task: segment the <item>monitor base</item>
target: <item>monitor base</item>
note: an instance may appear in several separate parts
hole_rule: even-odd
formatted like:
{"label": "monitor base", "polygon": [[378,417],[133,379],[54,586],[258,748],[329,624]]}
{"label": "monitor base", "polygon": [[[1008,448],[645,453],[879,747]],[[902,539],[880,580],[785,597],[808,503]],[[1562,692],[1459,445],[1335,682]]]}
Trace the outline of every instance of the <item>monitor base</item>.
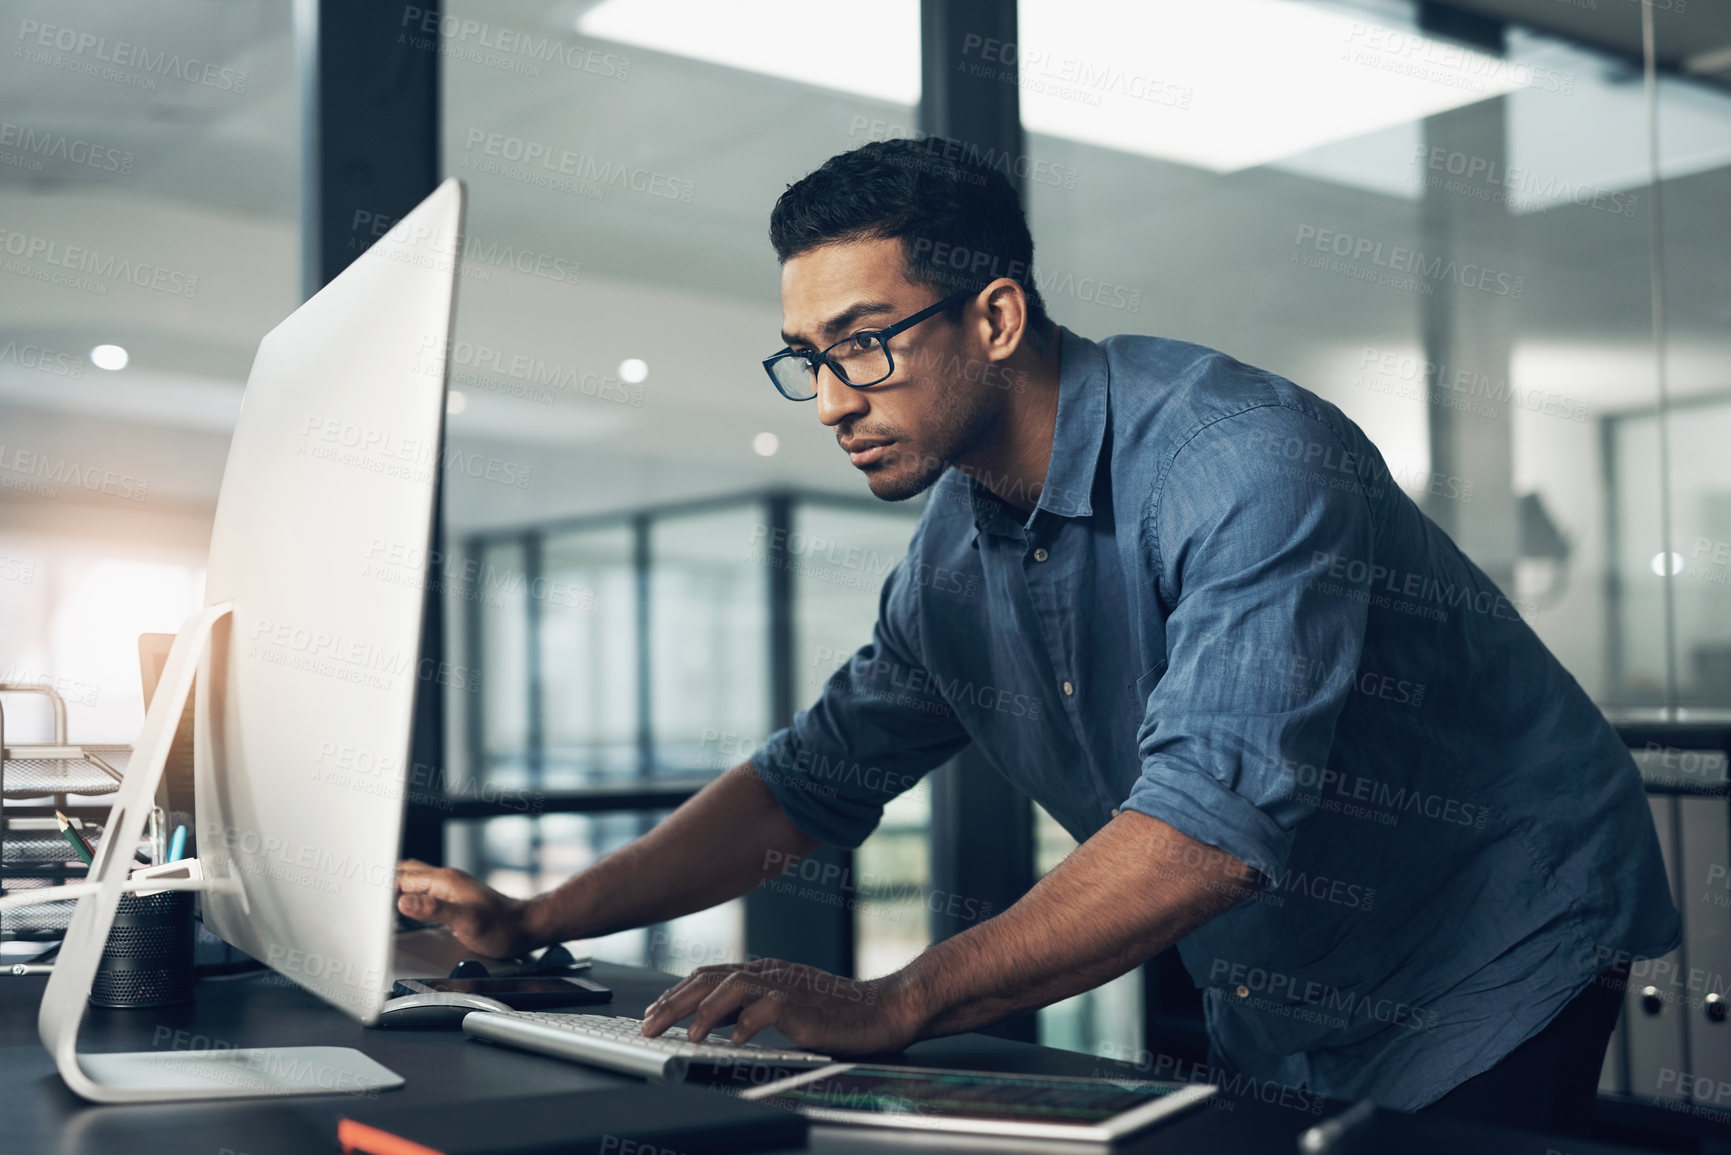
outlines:
{"label": "monitor base", "polygon": [[[232,612],[232,603],[217,603],[192,614],[175,639],[153,695],[133,758],[114,797],[106,832],[87,875],[39,1008],[38,1033],[70,1091],[91,1102],[115,1103],[365,1092],[402,1086],[404,1079],[354,1049],[338,1047],[253,1048],[188,1052],[80,1053],[76,1044],[93,981],[123,891],[151,882],[129,880],[131,854],[119,850],[138,845],[198,665],[206,658],[213,629]],[[241,889],[239,878],[155,881],[161,889]]]}
{"label": "monitor base", "polygon": [[106,1101],[160,1101],[322,1094],[357,1094],[399,1088],[406,1080],[359,1051],[348,1047],[307,1046],[120,1053],[81,1053],[77,1062],[90,1080],[103,1088]]}

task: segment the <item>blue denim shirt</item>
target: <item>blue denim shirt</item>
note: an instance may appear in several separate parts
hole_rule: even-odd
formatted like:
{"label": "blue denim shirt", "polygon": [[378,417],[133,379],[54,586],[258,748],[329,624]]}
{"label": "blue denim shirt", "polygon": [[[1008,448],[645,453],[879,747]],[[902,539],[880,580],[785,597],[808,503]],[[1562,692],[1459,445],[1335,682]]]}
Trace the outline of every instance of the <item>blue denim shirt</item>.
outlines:
{"label": "blue denim shirt", "polygon": [[[1082,842],[1124,807],[1152,816],[1260,871],[1267,884],[1181,941],[1180,954],[1203,993],[1211,1041],[1233,1071],[1328,1095],[1417,1109],[1490,1066],[1539,1030],[1611,960],[1661,954],[1678,944],[1681,930],[1637,768],[1612,727],[1503,594],[1400,489],[1373,443],[1336,407],[1286,380],[1195,344],[1132,336],[1094,343],[1063,330],[1054,450],[1035,510],[1024,518],[977,481],[951,470],[935,486],[905,558],[883,584],[874,636],[828,681],[818,700],[752,757],[794,823],[821,841],[856,847],[877,825],[884,803],[970,743]],[[1218,852],[1149,864],[1149,885],[1182,871],[1226,882]]]}

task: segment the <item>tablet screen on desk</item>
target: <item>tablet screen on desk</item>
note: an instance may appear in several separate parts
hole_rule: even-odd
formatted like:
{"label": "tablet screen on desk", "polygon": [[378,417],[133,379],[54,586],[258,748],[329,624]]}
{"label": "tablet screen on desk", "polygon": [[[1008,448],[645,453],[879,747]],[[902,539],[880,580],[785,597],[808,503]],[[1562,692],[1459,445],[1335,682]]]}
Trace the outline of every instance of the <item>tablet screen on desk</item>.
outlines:
{"label": "tablet screen on desk", "polygon": [[865,1065],[836,1065],[747,1092],[746,1097],[767,1100],[825,1121],[972,1133],[1095,1140],[1122,1137],[1196,1104],[1215,1092],[1212,1086],[1184,1084]]}

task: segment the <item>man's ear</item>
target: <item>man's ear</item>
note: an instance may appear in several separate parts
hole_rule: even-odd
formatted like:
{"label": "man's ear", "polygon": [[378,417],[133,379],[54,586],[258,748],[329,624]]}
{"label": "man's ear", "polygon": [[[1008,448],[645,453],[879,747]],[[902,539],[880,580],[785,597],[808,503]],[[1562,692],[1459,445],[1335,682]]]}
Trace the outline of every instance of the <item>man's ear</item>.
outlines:
{"label": "man's ear", "polygon": [[976,299],[981,305],[980,334],[988,359],[998,361],[1008,359],[1021,345],[1026,335],[1028,322],[1027,296],[1023,287],[1012,278],[998,278],[986,286]]}

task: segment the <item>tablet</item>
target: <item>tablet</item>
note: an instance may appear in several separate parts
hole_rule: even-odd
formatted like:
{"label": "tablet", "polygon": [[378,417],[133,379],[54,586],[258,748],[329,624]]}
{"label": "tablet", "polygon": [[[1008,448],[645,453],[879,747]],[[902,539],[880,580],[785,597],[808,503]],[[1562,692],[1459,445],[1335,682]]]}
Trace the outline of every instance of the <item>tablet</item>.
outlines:
{"label": "tablet", "polygon": [[399,995],[443,993],[480,995],[497,1000],[516,1010],[534,1010],[557,1007],[611,1002],[611,990],[584,977],[522,975],[478,978],[431,978],[398,980],[392,993]]}
{"label": "tablet", "polygon": [[1086,1141],[1110,1141],[1127,1137],[1200,1103],[1218,1090],[1213,1085],[1050,1076],[838,1063],[749,1090],[742,1097],[787,1107],[819,1121],[871,1126],[997,1136]]}

